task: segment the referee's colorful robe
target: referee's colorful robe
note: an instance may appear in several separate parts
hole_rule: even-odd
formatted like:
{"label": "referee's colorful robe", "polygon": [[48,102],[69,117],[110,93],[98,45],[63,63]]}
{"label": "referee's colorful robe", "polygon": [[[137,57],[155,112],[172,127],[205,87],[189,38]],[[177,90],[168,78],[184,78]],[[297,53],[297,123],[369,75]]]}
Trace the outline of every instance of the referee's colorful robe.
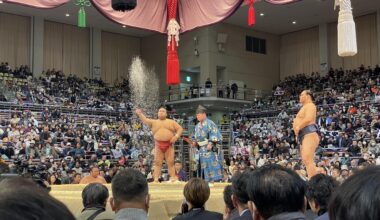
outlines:
{"label": "referee's colorful robe", "polygon": [[202,142],[206,140],[210,143],[211,142],[216,143],[216,147],[220,150],[217,151],[219,152],[207,151],[207,145],[201,146],[199,150],[200,172],[200,177],[204,178],[206,182],[211,182],[218,181],[223,179],[223,159],[222,157],[223,153],[221,147],[222,140],[222,136],[218,129],[217,125],[212,121],[207,118],[201,123],[199,122],[195,127],[195,132],[192,140],[198,142],[196,143]]}

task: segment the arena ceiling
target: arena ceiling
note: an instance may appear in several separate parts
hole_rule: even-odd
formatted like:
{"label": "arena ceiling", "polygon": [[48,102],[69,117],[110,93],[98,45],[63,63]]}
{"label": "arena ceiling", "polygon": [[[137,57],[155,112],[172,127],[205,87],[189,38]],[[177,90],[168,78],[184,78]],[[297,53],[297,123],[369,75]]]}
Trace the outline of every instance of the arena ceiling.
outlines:
{"label": "arena ceiling", "polygon": [[[315,26],[322,23],[326,23],[337,21],[338,11],[334,11],[334,0],[305,0],[297,3],[286,5],[273,5],[259,0],[255,5],[257,22],[253,28],[255,30],[276,34],[283,34]],[[48,20],[71,24],[75,25],[77,21],[78,8],[73,1],[58,8],[45,10],[5,3],[0,4],[0,11],[15,14],[31,16],[41,16]],[[88,26],[94,26],[112,32],[120,33],[140,37],[152,35],[153,32],[132,28],[124,27],[109,20],[102,15],[93,7],[88,7],[86,11]],[[354,9],[354,15],[357,16],[373,13],[380,10],[380,0],[352,0],[352,4]],[[233,15],[224,22],[248,28],[247,23],[247,16],[248,6],[244,5]]]}

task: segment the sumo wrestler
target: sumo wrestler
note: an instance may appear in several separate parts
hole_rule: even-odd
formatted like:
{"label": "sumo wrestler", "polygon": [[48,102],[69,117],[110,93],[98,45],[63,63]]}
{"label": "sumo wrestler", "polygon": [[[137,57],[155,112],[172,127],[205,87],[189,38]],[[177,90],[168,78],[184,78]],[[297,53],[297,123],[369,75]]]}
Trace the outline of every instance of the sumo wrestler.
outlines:
{"label": "sumo wrestler", "polygon": [[157,182],[161,174],[161,169],[164,158],[167,164],[171,182],[178,180],[175,174],[174,163],[174,147],[173,145],[182,134],[183,128],[175,121],[171,119],[167,119],[167,112],[165,108],[160,108],[158,112],[158,119],[149,119],[143,114],[141,109],[136,109],[136,113],[143,123],[149,126],[152,130],[154,136],[155,144],[155,148],[154,171],[153,175],[154,177],[154,181]]}

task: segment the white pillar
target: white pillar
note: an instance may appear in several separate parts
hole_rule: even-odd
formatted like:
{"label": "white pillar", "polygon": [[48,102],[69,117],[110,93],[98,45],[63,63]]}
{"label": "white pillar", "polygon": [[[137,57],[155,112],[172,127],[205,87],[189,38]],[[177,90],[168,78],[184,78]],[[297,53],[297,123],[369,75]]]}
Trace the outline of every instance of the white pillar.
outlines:
{"label": "white pillar", "polygon": [[328,27],[327,23],[323,24],[320,24],[319,27],[319,44],[320,68],[320,72],[322,76],[327,74],[330,67],[329,59],[328,36]]}
{"label": "white pillar", "polygon": [[40,76],[43,70],[43,59],[44,53],[43,55],[44,37],[44,19],[41,17],[35,17],[35,16],[31,18],[32,25],[31,26],[31,56],[31,68],[33,72],[34,76]]}
{"label": "white pillar", "polygon": [[101,55],[102,57],[101,50],[101,46],[102,48],[101,41],[101,30],[97,28],[91,28],[90,43],[90,78],[95,78],[100,79],[101,77]]}

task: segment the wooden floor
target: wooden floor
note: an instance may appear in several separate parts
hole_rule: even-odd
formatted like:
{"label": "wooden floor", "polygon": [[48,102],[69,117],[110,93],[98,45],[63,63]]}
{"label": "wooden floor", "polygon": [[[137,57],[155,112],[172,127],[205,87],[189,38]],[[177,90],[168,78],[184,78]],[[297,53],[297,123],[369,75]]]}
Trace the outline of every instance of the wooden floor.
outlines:
{"label": "wooden floor", "polygon": [[[151,183],[149,186],[149,192],[151,196],[149,215],[149,220],[166,220],[172,218],[179,213],[181,204],[184,199],[183,194],[183,188],[186,183]],[[76,216],[80,213],[83,208],[81,194],[85,185],[58,185],[52,187],[51,195],[64,203],[72,212]],[[210,198],[206,204],[206,209],[223,213],[224,208],[223,193],[224,187],[228,184],[220,183],[215,183],[213,187],[211,187],[211,193]],[[107,204],[107,211],[111,215],[113,214],[110,208],[109,204]],[[111,188],[108,183],[107,186],[110,191],[110,196],[112,196]]]}

